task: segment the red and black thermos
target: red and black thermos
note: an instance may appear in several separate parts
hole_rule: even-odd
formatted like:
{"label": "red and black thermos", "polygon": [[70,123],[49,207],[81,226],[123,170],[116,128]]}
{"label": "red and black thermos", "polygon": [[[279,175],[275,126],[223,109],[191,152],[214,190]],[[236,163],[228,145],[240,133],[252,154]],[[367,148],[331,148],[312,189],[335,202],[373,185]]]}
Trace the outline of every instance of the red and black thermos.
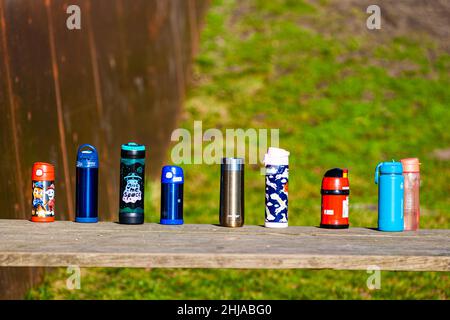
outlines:
{"label": "red and black thermos", "polygon": [[321,222],[320,226],[323,228],[338,229],[349,228],[349,189],[348,170],[346,169],[334,168],[327,171],[324,176],[322,181],[321,196],[322,194],[321,217]]}

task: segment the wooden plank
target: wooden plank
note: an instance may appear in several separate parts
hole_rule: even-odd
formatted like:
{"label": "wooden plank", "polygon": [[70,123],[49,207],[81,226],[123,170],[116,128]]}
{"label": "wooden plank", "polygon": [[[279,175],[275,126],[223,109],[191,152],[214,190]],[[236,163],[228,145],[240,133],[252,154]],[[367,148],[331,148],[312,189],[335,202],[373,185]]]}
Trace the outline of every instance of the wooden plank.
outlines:
{"label": "wooden plank", "polygon": [[249,226],[233,229],[212,225],[198,225],[164,226],[157,224],[148,224],[133,226],[121,225],[111,222],[103,222],[96,224],[80,224],[64,221],[46,224],[38,224],[23,220],[0,220],[0,266],[60,266],[77,265],[83,267],[134,267],[157,268],[295,268],[366,269],[371,266],[377,266],[384,270],[450,271],[450,230],[440,229],[398,233],[383,233],[372,229],[356,228],[345,230],[327,230],[314,227],[291,227],[279,230],[269,229],[259,226]]}

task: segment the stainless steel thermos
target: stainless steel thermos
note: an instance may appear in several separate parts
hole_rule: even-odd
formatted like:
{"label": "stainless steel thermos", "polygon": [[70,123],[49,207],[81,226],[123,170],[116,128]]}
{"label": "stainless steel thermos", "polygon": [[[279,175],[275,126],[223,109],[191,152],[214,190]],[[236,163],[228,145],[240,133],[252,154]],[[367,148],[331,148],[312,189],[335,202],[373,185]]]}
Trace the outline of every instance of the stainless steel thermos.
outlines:
{"label": "stainless steel thermos", "polygon": [[228,227],[241,227],[244,223],[244,160],[241,158],[222,158],[221,167],[220,192],[220,225]]}
{"label": "stainless steel thermos", "polygon": [[76,172],[76,214],[75,221],[83,223],[94,223],[98,221],[98,170],[99,164],[97,151],[95,147],[89,144],[85,144],[80,146],[77,153]]}
{"label": "stainless steel thermos", "polygon": [[182,168],[177,166],[165,166],[162,168],[161,179],[161,214],[160,223],[167,225],[178,225],[183,224],[183,193],[184,177]]}
{"label": "stainless steel thermos", "polygon": [[133,142],[122,145],[121,150],[120,175],[120,188],[119,211],[119,223],[126,224],[140,224],[144,223],[144,209],[145,155],[146,150],[144,145],[140,145]]}

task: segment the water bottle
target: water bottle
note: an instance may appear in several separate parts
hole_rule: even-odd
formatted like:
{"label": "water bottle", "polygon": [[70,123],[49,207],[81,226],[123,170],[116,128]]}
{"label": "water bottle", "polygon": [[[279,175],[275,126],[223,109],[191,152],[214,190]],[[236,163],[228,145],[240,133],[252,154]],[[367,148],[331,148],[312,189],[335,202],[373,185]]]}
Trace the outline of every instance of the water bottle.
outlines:
{"label": "water bottle", "polygon": [[31,221],[36,222],[53,222],[55,219],[55,214],[54,210],[55,206],[55,186],[54,182],[55,178],[55,173],[54,166],[51,164],[43,162],[37,162],[33,164],[32,173],[32,210]]}
{"label": "water bottle", "polygon": [[321,221],[320,225],[322,228],[337,229],[344,229],[349,227],[349,197],[350,191],[348,175],[348,169],[333,168],[327,171],[322,180],[322,184],[321,193],[322,197],[321,206]]}
{"label": "water bottle", "polygon": [[75,221],[82,223],[94,223],[98,222],[98,154],[96,148],[88,143],[80,146],[77,153],[76,172],[76,214]]}
{"label": "water bottle", "polygon": [[183,224],[183,193],[184,177],[182,168],[177,166],[165,166],[162,168],[161,181],[161,214],[160,223],[167,225],[178,225]]}
{"label": "water bottle", "polygon": [[265,173],[265,227],[274,228],[284,228],[288,226],[288,187],[289,165],[289,152],[283,149],[270,147],[264,158],[264,162],[266,170]]}
{"label": "water bottle", "polygon": [[404,187],[404,230],[413,231],[418,230],[419,226],[420,208],[419,196],[420,182],[420,164],[418,158],[409,158],[403,159],[401,161],[403,167]]}
{"label": "water bottle", "polygon": [[145,146],[132,142],[122,145],[121,150],[120,173],[120,188],[119,211],[119,223],[124,224],[140,224],[144,223],[144,205],[145,159]]}
{"label": "water bottle", "polygon": [[402,164],[393,160],[392,162],[383,162],[378,164],[375,171],[375,183],[378,184],[378,229],[381,231],[403,231],[404,227],[403,207],[404,195],[404,182]]}
{"label": "water bottle", "polygon": [[220,194],[220,207],[219,218],[221,226],[230,227],[242,227],[244,223],[244,158],[235,158],[229,157],[227,158],[222,158],[221,165]]}

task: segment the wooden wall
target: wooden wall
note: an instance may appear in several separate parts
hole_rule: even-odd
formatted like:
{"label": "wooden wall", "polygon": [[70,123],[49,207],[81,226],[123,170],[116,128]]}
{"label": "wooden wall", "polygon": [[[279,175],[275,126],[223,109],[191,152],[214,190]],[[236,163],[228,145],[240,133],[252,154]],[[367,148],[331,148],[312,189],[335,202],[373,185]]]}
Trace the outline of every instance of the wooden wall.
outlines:
{"label": "wooden wall", "polygon": [[[53,163],[56,169],[56,218],[62,220],[74,218],[75,159],[77,147],[83,143],[90,143],[98,147],[100,159],[100,191],[99,210],[102,220],[116,219],[118,208],[118,189],[120,144],[135,140],[148,146],[147,173],[153,176],[159,172],[172,131],[176,125],[189,77],[192,58],[198,46],[199,31],[208,0],[0,0],[0,206],[0,218],[29,219],[31,211],[31,165],[38,160]],[[42,269],[21,268],[17,269],[0,269],[0,298],[19,298],[30,285],[41,277]],[[68,30],[66,26],[66,7],[76,3],[81,9],[81,30]]]}

